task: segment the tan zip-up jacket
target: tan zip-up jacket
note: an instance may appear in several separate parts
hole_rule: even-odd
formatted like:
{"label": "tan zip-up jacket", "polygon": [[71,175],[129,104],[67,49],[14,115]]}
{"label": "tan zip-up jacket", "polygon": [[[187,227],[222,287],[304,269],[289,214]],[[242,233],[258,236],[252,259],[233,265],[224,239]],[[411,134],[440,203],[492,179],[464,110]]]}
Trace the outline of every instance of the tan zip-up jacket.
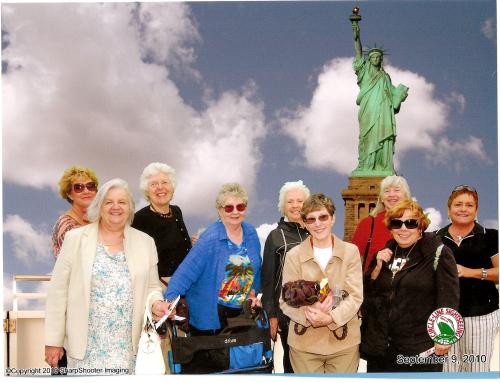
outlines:
{"label": "tan zip-up jacket", "polygon": [[[305,316],[304,311],[305,307],[295,308],[288,305],[280,297],[280,308],[291,320],[289,328],[288,344],[296,350],[324,355],[330,355],[359,344],[360,340],[360,326],[361,322],[357,314],[363,300],[362,270],[359,251],[356,245],[342,241],[333,234],[334,247],[332,255],[323,273],[314,256],[310,237],[290,251],[286,257],[283,274],[283,285],[290,281],[303,280],[319,282],[327,276],[330,287],[337,285],[348,293],[348,297],[341,302],[339,306],[333,309],[330,314],[334,322],[326,327],[313,328]],[[336,330],[336,335],[341,337],[343,324],[347,324],[347,337],[341,341],[336,338],[331,330]],[[299,329],[307,328],[303,335],[296,335],[294,328],[297,322]]]}

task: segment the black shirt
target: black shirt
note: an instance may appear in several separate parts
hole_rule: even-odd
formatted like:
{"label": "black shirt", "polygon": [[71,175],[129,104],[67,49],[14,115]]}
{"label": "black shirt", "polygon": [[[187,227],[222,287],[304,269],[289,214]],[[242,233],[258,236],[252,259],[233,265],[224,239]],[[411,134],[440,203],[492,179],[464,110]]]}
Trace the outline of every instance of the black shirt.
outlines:
{"label": "black shirt", "polygon": [[[493,256],[498,254],[498,230],[492,229],[486,229],[477,223],[475,225],[471,232],[463,238],[459,245],[453,240],[448,230],[451,225],[441,228],[437,233],[441,238],[443,243],[451,249],[455,257],[456,263],[468,268],[477,269],[483,268],[488,269],[493,267],[491,259]],[[499,301],[498,292],[494,282],[475,278],[467,278],[459,277],[460,287],[460,302],[459,311],[462,316],[467,317],[485,315],[491,313],[499,308]]]}
{"label": "black shirt", "polygon": [[149,235],[154,239],[158,254],[159,263],[158,264],[159,277],[170,277],[175,271],[188,253],[191,248],[191,241],[182,217],[182,213],[179,207],[170,204],[172,216],[167,218],[162,217],[157,213],[153,212],[148,205],[135,213],[132,227],[142,231]]}

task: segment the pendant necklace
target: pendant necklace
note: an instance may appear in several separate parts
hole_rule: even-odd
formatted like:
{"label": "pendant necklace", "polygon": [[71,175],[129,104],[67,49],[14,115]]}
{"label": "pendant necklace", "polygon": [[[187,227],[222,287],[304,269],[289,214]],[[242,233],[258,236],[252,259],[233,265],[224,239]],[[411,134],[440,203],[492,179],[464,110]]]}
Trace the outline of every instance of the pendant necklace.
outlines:
{"label": "pendant necklace", "polygon": [[411,253],[417,242],[415,242],[409,251],[404,255],[399,258],[398,258],[397,254],[399,246],[397,244],[395,251],[395,253],[393,261],[390,267],[390,269],[392,273],[392,278],[393,280],[396,274],[396,273],[400,271],[404,266],[409,258]]}

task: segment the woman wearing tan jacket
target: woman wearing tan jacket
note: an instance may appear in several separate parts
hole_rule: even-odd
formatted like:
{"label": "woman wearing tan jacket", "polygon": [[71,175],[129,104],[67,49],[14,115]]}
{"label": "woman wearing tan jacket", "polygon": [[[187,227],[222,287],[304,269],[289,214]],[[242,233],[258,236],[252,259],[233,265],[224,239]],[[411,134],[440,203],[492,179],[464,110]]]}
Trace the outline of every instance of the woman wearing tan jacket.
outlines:
{"label": "woman wearing tan jacket", "polygon": [[283,284],[300,280],[320,282],[326,277],[331,291],[324,301],[307,306],[293,307],[280,298],[280,308],[291,319],[288,337],[292,367],[296,373],[356,373],[359,362],[360,322],[357,314],[363,299],[362,288],[362,272],[359,251],[356,246],[342,241],[331,232],[335,219],[335,209],[332,199],[321,194],[314,194],[305,201],[302,210],[303,219],[311,236],[290,251],[286,257],[283,274]]}
{"label": "woman wearing tan jacket", "polygon": [[153,239],[147,235],[130,227],[134,211],[134,202],[126,181],[113,179],[102,186],[88,210],[88,217],[94,223],[69,231],[66,235],[54,268],[47,295],[45,329],[46,344],[45,355],[48,364],[55,368],[63,353],[63,345],[66,349],[68,358],[68,373],[88,375],[99,374],[133,373],[135,357],[140,336],[144,311],[148,294],[154,292],[149,303],[155,316],[161,316],[168,311],[168,304],[163,302],[157,268],[158,259]]}

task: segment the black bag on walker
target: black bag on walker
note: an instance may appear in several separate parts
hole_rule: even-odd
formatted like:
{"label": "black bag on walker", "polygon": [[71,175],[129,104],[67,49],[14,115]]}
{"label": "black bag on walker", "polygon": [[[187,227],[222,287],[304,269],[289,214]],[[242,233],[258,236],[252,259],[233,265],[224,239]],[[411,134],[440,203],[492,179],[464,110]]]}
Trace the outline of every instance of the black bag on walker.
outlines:
{"label": "black bag on walker", "polygon": [[246,309],[237,317],[227,319],[228,325],[217,335],[209,335],[177,337],[175,325],[172,330],[172,349],[169,360],[172,373],[181,373],[183,364],[189,363],[192,359],[195,352],[209,349],[209,354],[213,364],[220,366],[220,373],[259,372],[272,372],[272,353],[268,319],[265,311],[261,308],[256,308],[251,315]]}

